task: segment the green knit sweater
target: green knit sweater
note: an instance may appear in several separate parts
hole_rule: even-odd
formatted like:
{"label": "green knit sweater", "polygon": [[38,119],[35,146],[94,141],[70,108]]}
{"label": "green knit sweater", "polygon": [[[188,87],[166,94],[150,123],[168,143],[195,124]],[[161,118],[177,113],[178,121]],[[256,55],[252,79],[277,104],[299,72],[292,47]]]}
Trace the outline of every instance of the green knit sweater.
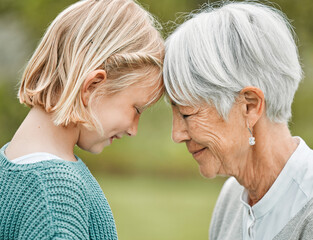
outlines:
{"label": "green knit sweater", "polygon": [[82,160],[77,157],[78,162],[73,162],[62,160],[51,160],[30,164],[15,164],[9,161],[4,155],[0,153],[0,239],[6,240],[17,239],[41,239],[39,240],[48,239],[104,239],[108,240],[117,239],[116,227],[111,210],[105,197],[99,185]]}

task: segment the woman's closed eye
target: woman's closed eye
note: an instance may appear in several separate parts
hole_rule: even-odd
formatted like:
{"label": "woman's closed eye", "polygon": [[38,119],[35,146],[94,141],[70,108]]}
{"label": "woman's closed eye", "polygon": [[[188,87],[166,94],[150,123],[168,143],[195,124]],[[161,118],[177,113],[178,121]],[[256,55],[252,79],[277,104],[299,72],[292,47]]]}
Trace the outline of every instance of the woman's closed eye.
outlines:
{"label": "woman's closed eye", "polygon": [[191,116],[193,114],[182,114],[181,112],[182,117],[185,119]]}
{"label": "woman's closed eye", "polygon": [[179,111],[176,111],[180,114],[183,119],[188,119],[188,118],[193,116],[197,114],[199,112],[198,108],[184,107],[179,107],[177,110]]}

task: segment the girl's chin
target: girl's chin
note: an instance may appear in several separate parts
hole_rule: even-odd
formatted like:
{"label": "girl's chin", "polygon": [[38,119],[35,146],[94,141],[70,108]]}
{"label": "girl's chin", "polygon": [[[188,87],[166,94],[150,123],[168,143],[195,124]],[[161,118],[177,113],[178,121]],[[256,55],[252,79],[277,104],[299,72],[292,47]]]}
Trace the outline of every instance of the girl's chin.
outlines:
{"label": "girl's chin", "polygon": [[87,150],[86,148],[86,150],[91,153],[96,154],[100,154],[103,150],[103,149],[111,144],[111,143],[110,139],[106,139],[106,140],[96,144],[90,147],[91,148]]}

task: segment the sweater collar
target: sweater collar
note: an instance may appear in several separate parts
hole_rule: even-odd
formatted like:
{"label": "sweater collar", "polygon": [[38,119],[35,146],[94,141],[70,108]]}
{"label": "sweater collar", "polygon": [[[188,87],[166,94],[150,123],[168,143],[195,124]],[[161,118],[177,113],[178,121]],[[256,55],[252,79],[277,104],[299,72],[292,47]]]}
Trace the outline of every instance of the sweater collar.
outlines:
{"label": "sweater collar", "polygon": [[16,164],[10,161],[4,154],[5,150],[9,144],[9,142],[3,146],[0,150],[0,169],[2,166],[5,170],[6,169],[17,171],[32,169],[37,168],[44,165],[51,164],[52,162],[59,163],[63,163],[75,166],[85,165],[81,159],[78,156],[74,155],[77,160],[77,162],[65,161],[67,160],[60,159],[56,159],[45,161],[35,163],[27,164]]}

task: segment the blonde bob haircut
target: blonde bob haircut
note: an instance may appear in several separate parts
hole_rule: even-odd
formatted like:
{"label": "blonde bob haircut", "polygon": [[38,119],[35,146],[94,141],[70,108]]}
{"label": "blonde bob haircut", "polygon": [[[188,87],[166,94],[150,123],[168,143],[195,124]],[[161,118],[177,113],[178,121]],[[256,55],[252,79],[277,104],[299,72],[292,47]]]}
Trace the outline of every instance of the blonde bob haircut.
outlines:
{"label": "blonde bob haircut", "polygon": [[30,107],[40,106],[47,112],[52,114],[55,125],[67,126],[71,123],[82,123],[88,128],[103,132],[99,123],[89,105],[85,107],[81,97],[82,85],[88,74],[97,69],[104,69],[108,75],[105,84],[100,84],[95,89],[90,99],[97,97],[104,93],[111,94],[120,91],[133,84],[141,81],[145,84],[157,86],[151,96],[151,104],[159,99],[163,92],[162,68],[164,53],[164,43],[158,29],[160,25],[151,15],[133,0],[82,0],[70,6],[58,15],[48,28],[27,66],[22,77],[18,95],[20,102]]}

